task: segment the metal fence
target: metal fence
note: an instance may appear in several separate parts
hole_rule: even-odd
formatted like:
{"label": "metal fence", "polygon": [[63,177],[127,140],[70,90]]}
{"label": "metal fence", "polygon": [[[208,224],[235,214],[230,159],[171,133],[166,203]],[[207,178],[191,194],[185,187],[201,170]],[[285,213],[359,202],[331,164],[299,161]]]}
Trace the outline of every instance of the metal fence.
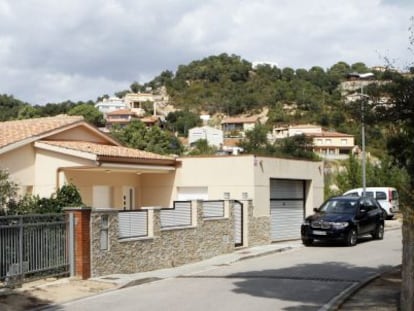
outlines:
{"label": "metal fence", "polygon": [[119,227],[119,238],[122,239],[128,238],[143,237],[148,235],[148,210],[136,210],[132,211],[123,212],[125,211],[120,211],[118,215]]}
{"label": "metal fence", "polygon": [[67,233],[73,232],[73,219],[71,215],[59,214],[46,214],[40,215],[8,216],[0,217],[0,286],[8,286],[12,287],[21,285],[26,280],[54,276],[69,275],[71,271],[70,263],[73,255],[70,251],[73,247],[73,237]]}
{"label": "metal fence", "polygon": [[183,227],[192,226],[192,214],[191,201],[175,201],[173,209],[161,209],[160,214],[161,228]]}
{"label": "metal fence", "polygon": [[202,201],[203,218],[223,218],[225,214],[224,211],[224,202],[223,200],[220,200],[216,201]]}

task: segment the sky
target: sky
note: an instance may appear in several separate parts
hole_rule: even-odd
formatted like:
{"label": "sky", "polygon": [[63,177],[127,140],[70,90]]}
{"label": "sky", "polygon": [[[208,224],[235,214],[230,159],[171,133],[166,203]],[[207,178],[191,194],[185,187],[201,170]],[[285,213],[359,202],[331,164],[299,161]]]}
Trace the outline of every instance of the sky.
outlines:
{"label": "sky", "polygon": [[165,70],[176,71],[178,67],[206,57],[223,53],[234,54],[250,62],[268,62],[282,68],[288,67],[309,69],[315,65],[327,69],[341,60],[349,64],[363,61],[368,67],[389,64],[399,69],[406,69],[414,60],[414,54],[410,49],[410,26],[414,25],[414,0],[349,0],[343,1],[319,0],[85,0],[0,0],[0,94],[5,94],[34,105],[41,105],[69,100],[76,102],[94,100],[105,94],[112,96],[117,92],[127,89],[134,81],[144,85]]}

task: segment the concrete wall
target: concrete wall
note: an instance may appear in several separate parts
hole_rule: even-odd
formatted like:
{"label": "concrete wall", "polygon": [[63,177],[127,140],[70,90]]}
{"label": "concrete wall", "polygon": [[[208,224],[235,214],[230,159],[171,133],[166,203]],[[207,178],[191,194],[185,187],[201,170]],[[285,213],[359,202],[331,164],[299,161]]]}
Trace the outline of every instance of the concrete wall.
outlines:
{"label": "concrete wall", "polygon": [[255,217],[269,216],[270,206],[270,179],[274,178],[281,179],[289,179],[304,180],[306,183],[306,214],[311,213],[313,208],[320,205],[323,201],[324,178],[323,175],[323,162],[285,159],[266,157],[257,157],[253,155],[244,155],[240,156],[214,157],[202,157],[180,158],[182,165],[177,169],[174,188],[181,187],[208,187],[208,200],[223,199],[224,192],[230,193],[230,198],[238,200],[248,199],[253,201]]}
{"label": "concrete wall", "polygon": [[43,197],[47,197],[56,192],[58,186],[62,186],[65,181],[61,179],[59,182],[58,170],[59,168],[70,167],[78,167],[91,165],[91,161],[70,156],[59,154],[59,155],[54,152],[38,149],[37,148],[35,156],[35,162],[33,167],[35,179],[34,180],[34,189],[33,193]]}
{"label": "concrete wall", "polygon": [[9,171],[10,177],[11,180],[16,183],[20,186],[20,193],[24,195],[27,191],[31,192],[35,183],[35,172],[33,168],[35,161],[35,153],[34,149],[31,144],[29,144],[22,147],[0,155],[0,169]]}
{"label": "concrete wall", "polygon": [[174,188],[180,187],[208,187],[208,196],[210,200],[222,199],[225,192],[230,193],[230,198],[239,200],[243,199],[242,192],[250,192],[254,186],[254,173],[253,156],[224,156],[222,157],[197,157],[179,158],[182,164],[177,170]]}

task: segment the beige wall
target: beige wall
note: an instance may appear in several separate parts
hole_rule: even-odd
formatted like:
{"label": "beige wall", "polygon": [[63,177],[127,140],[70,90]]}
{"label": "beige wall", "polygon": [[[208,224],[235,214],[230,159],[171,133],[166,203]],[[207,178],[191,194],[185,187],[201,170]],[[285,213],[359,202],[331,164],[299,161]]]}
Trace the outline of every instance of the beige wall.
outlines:
{"label": "beige wall", "polygon": [[132,173],[121,173],[113,172],[107,173],[103,171],[79,171],[75,170],[71,171],[69,170],[65,172],[67,180],[76,185],[81,194],[83,202],[88,206],[93,206],[93,186],[109,186],[111,198],[110,206],[116,209],[123,209],[123,186],[130,186],[134,188],[135,192],[135,200],[134,204],[136,209],[141,206],[142,194],[140,187],[140,176]]}
{"label": "beige wall", "polygon": [[25,194],[27,190],[31,190],[35,182],[35,174],[33,168],[35,161],[35,153],[33,148],[31,144],[22,147],[0,155],[0,169],[6,170],[9,172],[11,180],[16,183],[20,186],[20,193]]}
{"label": "beige wall", "polygon": [[214,157],[196,158],[180,158],[182,165],[177,171],[174,187],[208,187],[208,195],[209,200],[223,199],[223,192],[229,192],[231,199],[243,200],[242,193],[247,192],[247,198],[253,200],[254,210],[254,217],[269,216],[270,192],[270,178],[287,179],[294,179],[306,181],[306,214],[311,213],[313,208],[320,205],[323,201],[323,191],[324,187],[323,170],[323,162],[318,162],[293,160],[265,157],[256,157],[252,155],[245,156]]}
{"label": "beige wall", "polygon": [[[58,169],[68,167],[91,165],[91,161],[78,158],[61,154],[57,154],[54,152],[38,149],[36,150],[34,172],[35,177],[34,182],[35,184],[33,193],[38,195],[42,197],[48,197],[55,192],[58,185]],[[62,186],[64,184],[65,180],[59,180],[59,186]]]}
{"label": "beige wall", "polygon": [[141,206],[145,206],[147,207],[151,206],[172,207],[172,203],[175,199],[174,194],[174,186],[175,172],[168,172],[170,173],[158,174],[141,174],[141,186],[140,190],[142,199]]}
{"label": "beige wall", "polygon": [[65,181],[74,183],[80,191],[84,204],[92,206],[93,185],[106,185],[110,188],[111,206],[117,209],[123,208],[122,199],[122,186],[132,186],[135,190],[135,207],[152,206],[171,207],[173,202],[177,197],[177,188],[182,187],[208,187],[208,200],[219,200],[224,199],[224,192],[230,193],[230,199],[243,200],[248,199],[253,201],[254,209],[254,217],[269,216],[269,186],[271,178],[305,180],[307,196],[306,201],[306,214],[310,213],[313,207],[318,206],[323,200],[323,162],[301,161],[262,157],[257,157],[250,155],[214,157],[187,157],[179,158],[180,163],[175,172],[161,173],[143,173],[139,175],[133,173],[113,171],[109,172],[92,170],[96,165],[92,160],[82,159],[45,150],[37,149],[36,155],[32,146],[27,146],[0,156],[2,168],[8,168],[12,178],[21,185],[34,185],[33,193],[43,197],[48,197],[55,192],[57,186],[62,186]]}
{"label": "beige wall", "polygon": [[[317,137],[313,138],[313,143],[315,147],[353,147],[354,145],[354,137],[332,137],[326,136],[324,137]],[[347,140],[345,144],[343,140]]]}
{"label": "beige wall", "polygon": [[232,199],[242,199],[242,192],[251,192],[254,185],[254,160],[253,156],[241,156],[239,157],[229,156],[227,157],[207,157],[181,158],[179,159],[182,163],[181,167],[177,168],[175,184],[175,192],[178,187],[208,187],[208,196],[209,200],[223,199],[224,192],[229,192]]}
{"label": "beige wall", "polygon": [[82,141],[86,141],[100,143],[106,143],[109,141],[108,140],[94,132],[90,130],[86,127],[81,127],[79,126],[63,132],[48,137],[48,140],[71,140],[76,141],[81,139]]}
{"label": "beige wall", "polygon": [[256,186],[254,201],[255,208],[254,213],[255,216],[259,216],[268,215],[269,211],[270,191],[270,178],[285,179],[303,180],[306,182],[305,187],[306,198],[305,207],[305,213],[308,214],[312,212],[313,208],[320,205],[323,201],[324,178],[323,177],[323,163],[319,162],[283,159],[262,157],[258,157],[256,160],[255,172]]}

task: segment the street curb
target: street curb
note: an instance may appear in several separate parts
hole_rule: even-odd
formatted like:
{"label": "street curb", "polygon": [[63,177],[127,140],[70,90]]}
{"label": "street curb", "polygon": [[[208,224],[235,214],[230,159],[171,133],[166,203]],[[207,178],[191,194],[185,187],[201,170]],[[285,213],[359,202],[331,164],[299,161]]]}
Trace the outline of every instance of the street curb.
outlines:
{"label": "street curb", "polygon": [[[384,272],[382,273],[377,273],[365,279],[360,282],[355,283],[351,286],[346,289],[336,296],[334,297],[327,303],[318,310],[319,311],[336,311],[352,296],[361,289],[366,286],[373,281],[379,278]],[[389,271],[396,269],[402,265],[398,265],[393,267]]]}
{"label": "street curb", "polygon": [[319,311],[335,311],[348,299],[362,288],[372,281],[376,279],[382,275],[378,273],[360,282],[356,283],[349,287],[333,298],[327,303],[318,310]]}

